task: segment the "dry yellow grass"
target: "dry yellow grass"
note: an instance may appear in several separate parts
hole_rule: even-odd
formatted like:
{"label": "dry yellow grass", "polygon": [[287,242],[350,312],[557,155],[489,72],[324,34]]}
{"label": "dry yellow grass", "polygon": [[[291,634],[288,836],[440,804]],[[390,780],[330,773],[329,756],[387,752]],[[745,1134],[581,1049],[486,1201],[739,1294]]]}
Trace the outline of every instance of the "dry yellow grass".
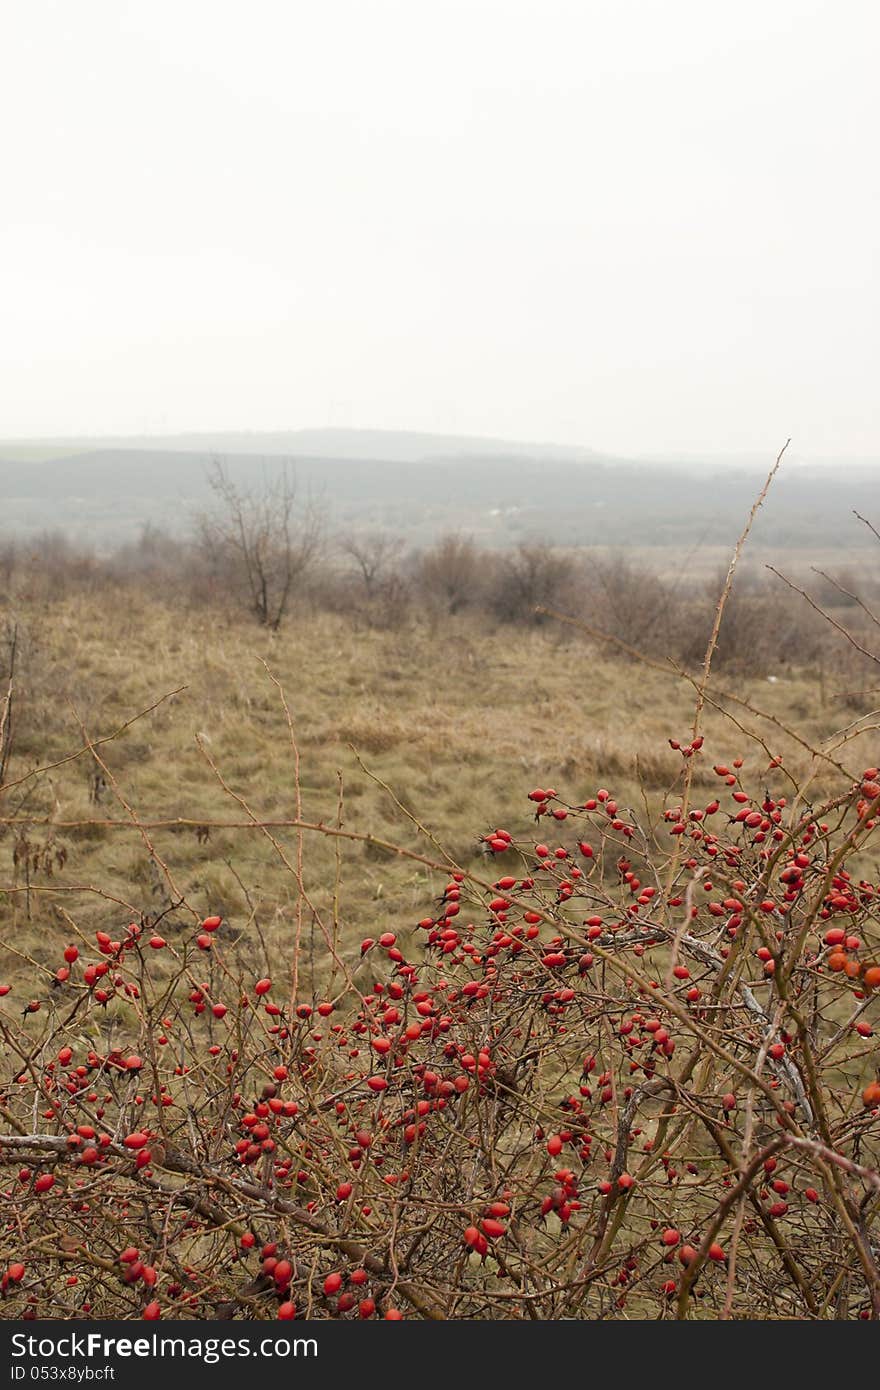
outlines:
{"label": "dry yellow grass", "polygon": [[[27,661],[19,697],[19,734],[8,776],[19,779],[35,765],[52,763],[82,743],[79,720],[93,740],[106,736],[169,691],[185,687],[100,750],[127,800],[141,819],[243,820],[242,810],[223,792],[196,738],[230,785],[262,817],[284,819],[296,815],[293,763],[283,708],[266,666],[284,686],[299,742],[304,813],[308,820],[333,822],[341,810],[348,827],[433,853],[402,808],[370,775],[383,780],[458,861],[473,865],[481,832],[499,824],[529,834],[529,788],[548,781],[570,800],[584,799],[605,781],[624,804],[639,805],[673,787],[682,765],[666,740],[687,733],[693,692],[685,681],[640,666],[557,626],[494,629],[474,617],[380,632],[325,614],[299,612],[274,636],[229,613],[179,609],[157,597],[107,593],[19,612]],[[65,828],[61,822],[127,818],[110,785],[94,793],[95,762],[86,754],[5,793],[3,814],[28,820],[1,833],[0,856],[5,974],[16,974],[14,950],[23,948],[45,962],[56,960],[58,939],[70,933],[64,912],[85,931],[114,924],[123,913],[162,911],[170,894],[134,829]],[[213,830],[206,840],[190,827],[155,831],[153,843],[196,911],[220,913],[279,952],[291,941],[298,887],[265,837],[251,830]],[[358,844],[345,846],[337,866],[335,844],[313,834],[305,843],[306,887],[315,910],[337,921],[345,941],[387,926],[406,931],[423,913],[437,884],[418,866]],[[813,740],[825,739],[854,716],[804,672],[792,672],[776,681],[720,682]],[[707,767],[749,747],[748,738],[712,708],[705,722]],[[735,717],[801,768],[806,755],[775,726],[741,709]],[[12,855],[23,834],[35,848],[67,851],[63,868],[54,857],[30,872],[31,892]],[[326,954],[306,912],[311,965]],[[87,891],[60,891],[71,884],[98,887],[121,900],[116,904]],[[278,836],[292,857],[296,838],[287,830]],[[754,767],[767,757],[752,744]]]}

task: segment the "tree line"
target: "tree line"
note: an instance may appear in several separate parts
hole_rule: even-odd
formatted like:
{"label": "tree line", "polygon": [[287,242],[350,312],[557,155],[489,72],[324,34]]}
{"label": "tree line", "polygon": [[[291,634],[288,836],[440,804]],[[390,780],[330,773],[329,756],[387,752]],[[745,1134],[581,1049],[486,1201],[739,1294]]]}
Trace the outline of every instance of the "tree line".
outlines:
{"label": "tree line", "polygon": [[[54,531],[24,542],[12,537],[0,540],[0,598],[12,623],[17,601],[54,602],[74,592],[105,587],[126,588],[185,606],[219,606],[276,633],[310,609],[336,613],[359,625],[392,630],[412,623],[475,620],[514,627],[558,623],[560,616],[610,640],[624,656],[628,649],[691,666],[705,646],[720,580],[695,551],[688,558],[672,547],[662,569],[640,558],[639,544],[650,544],[650,537],[635,538],[631,550],[562,547],[549,538],[526,539],[508,550],[487,549],[464,531],[444,534],[428,546],[411,547],[405,537],[378,530],[331,531],[318,505],[298,493],[294,475],[287,470],[249,489],[237,484],[218,460],[209,474],[213,505],[194,517],[190,532],[182,538],[146,525],[139,537],[103,555]],[[856,629],[870,618],[865,576],[848,576],[845,563],[838,573],[813,575],[815,605],[760,566],[742,572],[724,613],[716,664],[750,674],[772,676],[781,665],[823,667],[834,634],[824,617],[825,610],[839,610]],[[834,663],[840,663],[840,643],[834,641]]]}

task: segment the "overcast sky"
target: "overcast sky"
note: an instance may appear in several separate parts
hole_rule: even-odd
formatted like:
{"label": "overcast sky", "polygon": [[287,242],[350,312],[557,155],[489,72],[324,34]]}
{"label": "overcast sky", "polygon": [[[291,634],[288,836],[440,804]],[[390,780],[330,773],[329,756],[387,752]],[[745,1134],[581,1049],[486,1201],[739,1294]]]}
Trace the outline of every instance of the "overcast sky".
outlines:
{"label": "overcast sky", "polygon": [[612,452],[773,451],[789,433],[801,455],[880,455],[878,403],[878,7],[867,0],[665,0],[107,0],[0,0],[0,265],[0,436],[342,426],[438,430],[583,444]]}

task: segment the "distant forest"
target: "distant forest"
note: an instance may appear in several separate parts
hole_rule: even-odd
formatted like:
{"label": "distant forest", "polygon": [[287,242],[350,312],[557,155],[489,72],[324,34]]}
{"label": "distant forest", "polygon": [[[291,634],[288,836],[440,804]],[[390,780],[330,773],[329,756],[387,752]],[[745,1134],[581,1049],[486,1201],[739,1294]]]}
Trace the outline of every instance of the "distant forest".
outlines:
{"label": "distant forest", "polygon": [[[616,460],[578,449],[414,434],[330,430],[292,434],[187,436],[133,440],[74,440],[0,444],[0,532],[21,538],[59,529],[71,539],[109,550],[133,539],[148,525],[174,535],[185,535],[209,494],[207,478],[212,461],[221,459],[233,479],[244,486],[273,478],[285,462],[295,475],[302,496],[309,496],[334,530],[393,533],[421,546],[451,532],[465,532],[486,548],[503,548],[538,539],[560,546],[709,548],[729,545],[766,472],[757,464],[691,460],[681,463]],[[841,464],[784,467],[756,524],[752,546],[816,551],[863,544],[852,510],[876,519],[880,513],[880,466]]]}

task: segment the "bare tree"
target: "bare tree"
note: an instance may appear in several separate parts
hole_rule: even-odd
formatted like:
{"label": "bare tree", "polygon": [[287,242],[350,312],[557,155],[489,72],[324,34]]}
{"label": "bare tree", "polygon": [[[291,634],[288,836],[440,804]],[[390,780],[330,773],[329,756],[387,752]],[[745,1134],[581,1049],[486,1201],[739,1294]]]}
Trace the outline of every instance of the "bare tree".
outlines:
{"label": "bare tree", "polygon": [[265,471],[259,488],[244,488],[232,480],[225,464],[215,458],[207,478],[215,499],[214,511],[199,518],[200,540],[215,564],[230,565],[233,578],[243,594],[250,611],[262,625],[277,631],[283,620],[295,586],[315,559],[321,536],[320,517],[310,500],[298,508],[295,478],[287,462],[282,463],[276,476],[270,477]]}
{"label": "bare tree", "polygon": [[366,599],[370,601],[393,573],[404,544],[401,538],[381,532],[362,536],[354,535],[344,538],[340,543],[341,551],[351,559],[362,582]]}

